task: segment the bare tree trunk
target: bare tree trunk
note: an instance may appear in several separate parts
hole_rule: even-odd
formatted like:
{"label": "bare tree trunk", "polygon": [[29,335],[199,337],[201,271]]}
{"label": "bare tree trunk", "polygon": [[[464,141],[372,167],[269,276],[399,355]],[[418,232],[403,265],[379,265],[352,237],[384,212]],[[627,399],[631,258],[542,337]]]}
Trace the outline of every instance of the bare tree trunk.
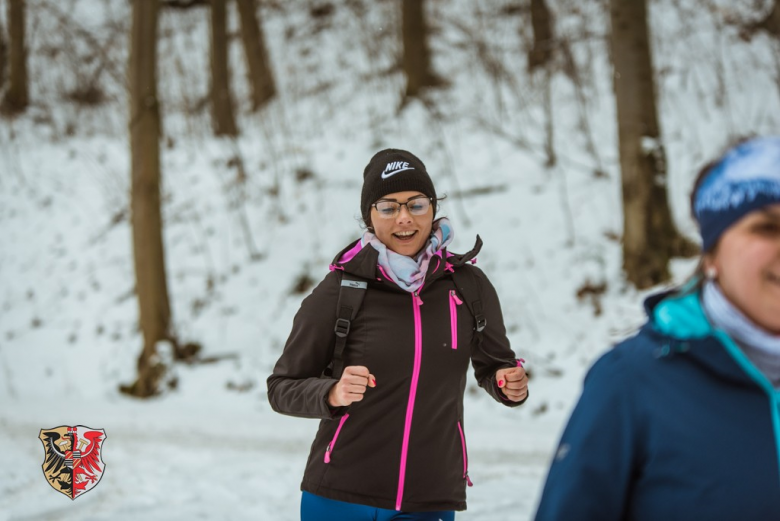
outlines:
{"label": "bare tree trunk", "polygon": [[215,135],[237,136],[238,132],[234,117],[232,96],[230,90],[228,58],[228,42],[226,30],[226,0],[211,0],[211,50],[210,54],[211,68],[211,100],[212,124]]}
{"label": "bare tree trunk", "polygon": [[772,9],[763,22],[763,27],[777,38],[780,38],[780,0],[775,0],[774,4]]}
{"label": "bare tree trunk", "polygon": [[252,110],[258,110],[271,100],[276,94],[276,90],[273,73],[271,68],[261,24],[258,20],[256,0],[237,0],[238,9],[240,14],[242,39],[247,63],[248,79],[252,89]]}
{"label": "bare tree trunk", "polygon": [[156,394],[165,367],[158,361],[156,345],[160,340],[171,340],[170,327],[171,317],[165,269],[162,231],[159,152],[160,124],[159,104],[157,94],[156,64],[158,15],[159,3],[155,0],[135,0],[133,4],[133,14],[129,71],[130,119],[129,123],[132,169],[131,217],[133,237],[134,257],[140,326],[143,336],[143,349],[138,359],[138,379],[126,392],[142,397],[147,397]]}
{"label": "bare tree trunk", "polygon": [[5,84],[6,76],[7,52],[7,46],[5,36],[5,30],[1,23],[0,26],[0,93],[2,93],[3,88]]}
{"label": "bare tree trunk", "polygon": [[763,19],[756,23],[750,25],[745,28],[751,36],[760,30],[764,30],[776,38],[780,38],[780,0],[775,0],[771,10],[769,12]]}
{"label": "bare tree trunk", "polygon": [[545,124],[545,152],[547,159],[545,166],[552,169],[557,163],[557,156],[555,150],[554,119],[552,96],[552,89],[553,73],[549,68],[544,71],[543,86],[544,91],[543,96],[544,102]]}
{"label": "bare tree trunk", "polygon": [[405,97],[417,97],[424,88],[439,85],[438,80],[431,70],[430,59],[430,53],[427,42],[428,32],[424,14],[424,0],[403,0],[402,7],[402,32],[403,54],[403,67],[407,80]]}
{"label": "bare tree trunk", "polygon": [[611,24],[611,51],[614,67],[614,87],[617,107],[620,163],[622,179],[624,226],[623,235],[623,267],[628,279],[640,290],[669,280],[668,262],[674,254],[691,253],[685,250],[688,243],[679,233],[674,225],[667,200],[667,178],[665,154],[661,140],[656,105],[656,95],[645,0],[610,0]]}
{"label": "bare tree trunk", "polygon": [[8,0],[7,18],[9,37],[8,53],[9,71],[9,84],[2,102],[2,111],[7,114],[16,114],[24,111],[28,104],[28,91],[27,64],[25,42],[25,0]]}
{"label": "bare tree trunk", "polygon": [[545,0],[532,0],[530,4],[533,34],[534,38],[533,47],[528,54],[528,70],[533,71],[538,67],[547,65],[552,60],[554,41],[553,22],[553,18]]}

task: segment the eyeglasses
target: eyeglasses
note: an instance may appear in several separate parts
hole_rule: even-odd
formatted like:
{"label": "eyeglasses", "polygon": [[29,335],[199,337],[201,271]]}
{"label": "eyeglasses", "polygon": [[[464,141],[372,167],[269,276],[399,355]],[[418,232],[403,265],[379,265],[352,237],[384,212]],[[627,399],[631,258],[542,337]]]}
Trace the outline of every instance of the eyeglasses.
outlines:
{"label": "eyeglasses", "polygon": [[409,213],[415,216],[425,215],[431,206],[432,200],[424,196],[409,199],[409,200],[403,203],[387,200],[381,200],[371,205],[376,209],[379,216],[385,219],[390,219],[395,217],[400,211],[401,206],[406,206]]}

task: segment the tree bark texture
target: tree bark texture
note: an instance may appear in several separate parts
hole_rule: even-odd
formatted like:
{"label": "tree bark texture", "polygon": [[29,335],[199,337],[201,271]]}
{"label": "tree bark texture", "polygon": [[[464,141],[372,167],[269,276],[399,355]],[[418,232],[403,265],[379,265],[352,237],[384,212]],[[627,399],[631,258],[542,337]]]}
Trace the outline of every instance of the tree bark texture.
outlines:
{"label": "tree bark texture", "polygon": [[685,242],[674,225],[668,203],[665,154],[661,144],[656,104],[656,90],[654,82],[646,4],[646,0],[610,0],[611,29],[611,51],[614,68],[614,86],[617,109],[620,163],[622,182],[624,227],[623,232],[623,266],[628,280],[641,289],[669,280],[668,263],[673,254],[677,253]]}
{"label": "tree bark texture", "polygon": [[547,65],[552,60],[554,41],[553,18],[545,0],[531,0],[531,15],[533,34],[534,38],[533,47],[528,54],[528,70],[532,71],[539,67]]}
{"label": "tree bark texture", "polygon": [[431,71],[430,54],[427,41],[428,32],[424,12],[425,0],[403,0],[402,7],[402,33],[403,55],[402,65],[407,79],[405,97],[413,97],[419,95],[424,88],[438,85],[436,79]]}
{"label": "tree bark texture", "polygon": [[143,349],[138,359],[138,379],[131,389],[132,394],[146,398],[157,393],[161,368],[156,356],[156,345],[159,340],[171,339],[170,328],[171,318],[165,268],[161,212],[159,144],[160,134],[160,114],[157,93],[156,64],[158,15],[159,3],[155,0],[134,0],[129,70],[131,165],[132,174],[131,215],[137,293],[139,308],[139,317],[143,338]]}
{"label": "tree bark texture", "polygon": [[28,91],[27,60],[25,42],[25,0],[7,0],[8,48],[8,86],[2,102],[3,113],[12,114],[23,112],[28,104]]}
{"label": "tree bark texture", "polygon": [[5,36],[5,30],[1,23],[0,26],[0,91],[1,93],[5,84],[6,76],[7,54],[7,46]]}
{"label": "tree bark texture", "polygon": [[276,87],[265,42],[262,26],[257,16],[257,0],[237,0],[237,4],[241,22],[241,33],[247,64],[248,80],[252,89],[252,110],[258,110],[271,100],[276,94]]}
{"label": "tree bark texture", "polygon": [[230,87],[228,56],[228,41],[226,29],[226,0],[211,0],[211,47],[210,51],[211,73],[211,107],[213,132],[218,136],[236,136],[238,132],[233,111],[233,102]]}
{"label": "tree bark texture", "polygon": [[771,10],[767,15],[758,25],[758,27],[765,30],[771,34],[776,38],[780,38],[780,0],[775,0],[775,1]]}

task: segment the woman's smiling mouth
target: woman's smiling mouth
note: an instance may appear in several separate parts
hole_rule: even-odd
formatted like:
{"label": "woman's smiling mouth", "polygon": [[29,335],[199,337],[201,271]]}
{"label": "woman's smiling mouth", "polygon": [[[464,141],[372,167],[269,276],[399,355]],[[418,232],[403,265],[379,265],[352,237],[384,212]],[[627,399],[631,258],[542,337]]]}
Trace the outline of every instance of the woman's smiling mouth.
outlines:
{"label": "woman's smiling mouth", "polygon": [[392,233],[393,237],[400,241],[407,242],[412,240],[416,236],[417,232],[416,230],[412,230],[408,231],[403,231]]}

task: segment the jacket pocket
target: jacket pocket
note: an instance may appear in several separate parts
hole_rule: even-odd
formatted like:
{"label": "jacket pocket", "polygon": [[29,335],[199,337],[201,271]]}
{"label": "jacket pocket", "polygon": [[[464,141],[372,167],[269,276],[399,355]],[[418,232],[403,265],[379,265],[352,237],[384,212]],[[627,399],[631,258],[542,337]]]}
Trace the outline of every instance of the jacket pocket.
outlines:
{"label": "jacket pocket", "polygon": [[331,462],[331,454],[334,449],[339,435],[342,428],[349,416],[349,414],[345,414],[341,419],[332,439],[328,445],[324,457],[324,461],[326,464]]}
{"label": "jacket pocket", "polygon": [[473,483],[468,475],[468,459],[466,443],[463,429],[460,421],[458,421],[457,425],[460,437],[462,449],[463,467],[463,478],[467,483],[469,487],[473,486]]}
{"label": "jacket pocket", "polygon": [[450,290],[449,295],[449,301],[451,325],[451,343],[453,351],[457,349],[458,336],[457,307],[463,303],[458,297],[455,290]]}

